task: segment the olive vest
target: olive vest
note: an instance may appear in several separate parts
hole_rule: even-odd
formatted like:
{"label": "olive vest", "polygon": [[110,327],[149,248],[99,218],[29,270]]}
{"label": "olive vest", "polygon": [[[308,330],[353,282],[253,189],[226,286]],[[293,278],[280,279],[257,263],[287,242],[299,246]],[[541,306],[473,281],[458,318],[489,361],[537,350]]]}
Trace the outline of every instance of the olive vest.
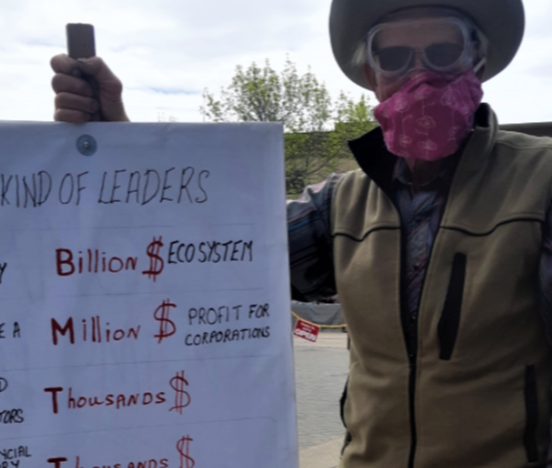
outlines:
{"label": "olive vest", "polygon": [[[477,113],[486,122],[476,126],[464,149],[450,187],[446,206],[432,249],[421,296],[417,322],[417,352],[412,357],[408,356],[401,320],[401,271],[404,240],[399,214],[385,188],[386,161],[377,164],[371,177],[361,170],[347,173],[337,186],[332,203],[332,228],[336,283],[351,339],[350,373],[343,413],[347,434],[340,467],[345,468],[515,468],[544,466],[550,440],[552,357],[540,312],[539,271],[543,225],[552,197],[552,140],[499,130],[493,113],[484,104]],[[352,150],[368,160],[370,145],[352,142]]]}

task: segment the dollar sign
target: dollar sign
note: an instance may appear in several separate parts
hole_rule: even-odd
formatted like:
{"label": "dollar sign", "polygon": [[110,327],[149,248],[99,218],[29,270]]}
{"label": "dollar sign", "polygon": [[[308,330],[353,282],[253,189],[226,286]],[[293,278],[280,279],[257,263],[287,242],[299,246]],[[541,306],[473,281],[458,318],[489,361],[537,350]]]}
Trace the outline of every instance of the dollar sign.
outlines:
{"label": "dollar sign", "polygon": [[[185,391],[185,387],[189,385],[188,381],[184,377],[184,371],[180,371],[182,372],[176,374],[176,376],[172,378],[170,382],[170,386],[175,390],[175,406],[170,409],[169,411],[177,410],[182,416],[183,412],[183,408],[187,407],[191,402],[191,398],[188,392]],[[186,398],[186,402],[184,404],[184,398]]]}
{"label": "dollar sign", "polygon": [[164,338],[167,338],[175,334],[176,330],[176,327],[173,321],[169,319],[170,311],[171,306],[175,309],[176,305],[170,302],[170,299],[167,299],[155,310],[154,315],[155,320],[160,321],[160,326],[159,333],[153,336],[158,339],[158,343],[162,342]]}
{"label": "dollar sign", "polygon": [[163,259],[159,256],[160,250],[164,245],[162,242],[162,238],[160,235],[159,239],[153,238],[153,241],[148,245],[147,250],[147,254],[150,259],[150,269],[142,272],[145,276],[146,275],[155,282],[158,275],[162,272],[164,267],[164,263]]}
{"label": "dollar sign", "polygon": [[177,449],[180,455],[180,468],[194,468],[195,464],[195,460],[189,456],[189,444],[194,440],[189,437],[190,436],[186,436],[178,441],[177,445]]}
{"label": "dollar sign", "polygon": [[4,378],[0,377],[0,393],[4,392],[8,387],[8,381]]}

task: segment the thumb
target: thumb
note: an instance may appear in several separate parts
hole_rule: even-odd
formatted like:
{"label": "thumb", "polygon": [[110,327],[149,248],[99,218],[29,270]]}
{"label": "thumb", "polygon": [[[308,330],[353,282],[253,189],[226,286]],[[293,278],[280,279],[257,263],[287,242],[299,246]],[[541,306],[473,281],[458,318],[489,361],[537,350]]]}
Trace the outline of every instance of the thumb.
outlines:
{"label": "thumb", "polygon": [[79,58],[77,61],[79,67],[84,74],[94,77],[98,83],[107,82],[118,81],[117,77],[114,74],[100,57],[93,57],[89,58]]}

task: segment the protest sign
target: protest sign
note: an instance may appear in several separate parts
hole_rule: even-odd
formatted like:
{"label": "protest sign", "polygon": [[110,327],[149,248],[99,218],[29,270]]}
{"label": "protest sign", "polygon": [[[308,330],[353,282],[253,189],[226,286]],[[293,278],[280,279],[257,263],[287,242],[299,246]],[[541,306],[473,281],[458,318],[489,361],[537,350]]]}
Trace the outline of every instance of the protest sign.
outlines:
{"label": "protest sign", "polygon": [[0,466],[26,468],[169,468],[297,468],[297,451],[285,220],[282,132],[280,125],[89,124],[85,125],[2,123],[0,130],[0,356]]}

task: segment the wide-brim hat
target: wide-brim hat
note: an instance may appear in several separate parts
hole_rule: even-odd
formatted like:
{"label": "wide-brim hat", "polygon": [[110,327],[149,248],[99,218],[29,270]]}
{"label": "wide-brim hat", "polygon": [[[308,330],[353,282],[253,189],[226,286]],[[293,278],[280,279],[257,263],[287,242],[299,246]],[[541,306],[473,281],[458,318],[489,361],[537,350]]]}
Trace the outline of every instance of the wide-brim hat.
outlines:
{"label": "wide-brim hat", "polygon": [[402,9],[416,7],[428,7],[432,6],[453,8],[468,15],[486,37],[489,43],[486,59],[483,81],[489,80],[505,69],[513,59],[522,41],[525,24],[524,8],[521,0],[332,0],[330,16],[330,37],[334,55],[343,72],[353,81],[364,88],[371,89],[362,66],[354,62],[353,57],[359,45],[366,37],[370,29],[385,16]]}

